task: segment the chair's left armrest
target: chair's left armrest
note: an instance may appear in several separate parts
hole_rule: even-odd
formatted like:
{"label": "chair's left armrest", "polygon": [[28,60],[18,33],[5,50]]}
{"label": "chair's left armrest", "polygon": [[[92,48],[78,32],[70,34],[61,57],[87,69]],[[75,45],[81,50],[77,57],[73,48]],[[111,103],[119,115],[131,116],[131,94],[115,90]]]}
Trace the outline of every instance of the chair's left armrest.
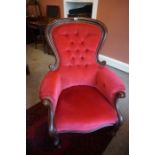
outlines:
{"label": "chair's left armrest", "polygon": [[48,116],[49,120],[49,131],[50,135],[54,136],[55,134],[54,119],[53,121],[54,117],[54,116],[57,104],[58,98],[61,92],[61,88],[60,73],[57,71],[49,71],[46,75],[42,81],[40,88],[40,94],[39,94],[43,104],[48,107],[49,113],[48,112],[49,118]]}
{"label": "chair's left armrest", "polygon": [[39,95],[41,100],[45,100],[46,99],[50,101],[52,105],[54,111],[55,111],[59,95],[60,95],[61,91],[61,83],[60,76],[59,72],[55,71],[49,71],[44,78],[41,83]]}
{"label": "chair's left armrest", "polygon": [[97,72],[96,79],[96,86],[100,91],[108,100],[111,104],[115,104],[117,98],[121,98],[125,97],[125,86],[122,80],[112,71],[105,66],[106,67],[104,67]]}

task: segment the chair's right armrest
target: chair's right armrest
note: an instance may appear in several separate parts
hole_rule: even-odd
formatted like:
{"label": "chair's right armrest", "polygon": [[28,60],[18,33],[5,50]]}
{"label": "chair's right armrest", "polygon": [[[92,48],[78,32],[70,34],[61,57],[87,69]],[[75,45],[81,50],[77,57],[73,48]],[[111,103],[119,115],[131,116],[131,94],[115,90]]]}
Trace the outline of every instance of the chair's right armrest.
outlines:
{"label": "chair's right armrest", "polygon": [[56,71],[49,71],[44,78],[41,83],[39,95],[41,100],[43,101],[44,100],[49,100],[52,105],[53,111],[55,111],[59,95],[60,95],[61,91],[61,83],[59,73]]}
{"label": "chair's right armrest", "polygon": [[48,109],[48,118],[49,130],[49,134],[52,135],[55,129],[54,128],[54,112],[53,107],[51,101],[47,99],[43,99],[42,101],[43,105],[47,107]]}
{"label": "chair's right armrest", "polygon": [[103,67],[103,68],[99,70],[96,76],[96,80],[97,84],[96,86],[100,91],[100,92],[104,94],[107,99],[108,99],[110,103],[114,105],[116,101],[117,98],[121,98],[125,97],[125,86],[123,81],[112,71],[107,67]]}
{"label": "chair's right armrest", "polygon": [[40,89],[40,93],[39,95],[42,102],[48,109],[48,118],[49,128],[49,132],[50,136],[55,136],[54,118],[54,116],[57,104],[58,98],[61,92],[61,83],[59,73],[56,71],[49,71],[44,78],[41,83]]}

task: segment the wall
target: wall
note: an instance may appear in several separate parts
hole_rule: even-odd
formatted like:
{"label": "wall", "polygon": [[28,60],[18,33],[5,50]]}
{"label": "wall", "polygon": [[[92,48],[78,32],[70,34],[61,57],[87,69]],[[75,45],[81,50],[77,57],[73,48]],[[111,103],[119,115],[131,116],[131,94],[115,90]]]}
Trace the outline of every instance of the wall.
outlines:
{"label": "wall", "polygon": [[128,35],[129,37],[128,31],[129,33],[129,29],[128,25],[129,25],[128,19],[129,21],[128,8],[128,0],[99,0],[97,16],[97,18],[105,23],[108,29],[108,33],[107,38],[105,44],[101,53],[102,53],[106,56],[122,61],[122,62],[129,63],[129,46],[128,44],[129,40]]}
{"label": "wall", "polygon": [[42,13],[43,16],[46,16],[46,6],[49,5],[58,5],[60,8],[60,16],[63,17],[64,11],[63,4],[63,0],[39,0],[39,2]]}
{"label": "wall", "polygon": [[[119,60],[123,62],[128,63],[129,61],[129,48],[128,41],[129,43],[128,32],[129,31],[128,24],[129,26],[128,17],[129,19],[128,10],[128,0],[99,0],[98,5],[97,19],[98,19],[105,23],[108,29],[108,33],[107,37],[106,42],[101,52],[102,53],[106,56]],[[39,1],[41,8],[43,16],[44,15],[46,15],[46,5],[60,5],[61,17],[64,17],[64,11],[63,4],[63,0],[41,0]]]}

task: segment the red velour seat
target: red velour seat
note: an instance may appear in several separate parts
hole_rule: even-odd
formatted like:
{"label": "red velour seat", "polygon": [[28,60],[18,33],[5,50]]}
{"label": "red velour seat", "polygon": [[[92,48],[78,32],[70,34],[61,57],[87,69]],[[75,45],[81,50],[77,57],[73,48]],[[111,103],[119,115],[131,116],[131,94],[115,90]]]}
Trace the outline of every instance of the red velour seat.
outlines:
{"label": "red velour seat", "polygon": [[74,132],[91,132],[98,129],[102,128],[106,126],[110,126],[114,124],[118,121],[117,116],[117,114],[114,108],[106,99],[96,88],[88,86],[75,86],[67,89],[62,92],[58,101],[58,105],[55,114],[55,119],[54,119],[56,130],[59,132],[71,131]]}
{"label": "red velour seat", "polygon": [[67,19],[59,19],[52,23],[48,25],[46,32],[47,37],[49,44],[53,50],[55,54],[56,58],[56,63],[46,75],[43,80],[41,84],[40,93],[40,97],[44,104],[48,104],[50,108],[50,130],[52,133],[71,132],[79,132],[83,133],[90,132],[97,130],[101,128],[114,125],[120,122],[120,115],[117,109],[116,102],[117,97],[124,97],[124,93],[125,87],[123,83],[120,78],[107,67],[104,62],[99,62],[98,57],[98,53],[105,39],[107,30],[104,24],[96,20],[83,18],[69,18]]}

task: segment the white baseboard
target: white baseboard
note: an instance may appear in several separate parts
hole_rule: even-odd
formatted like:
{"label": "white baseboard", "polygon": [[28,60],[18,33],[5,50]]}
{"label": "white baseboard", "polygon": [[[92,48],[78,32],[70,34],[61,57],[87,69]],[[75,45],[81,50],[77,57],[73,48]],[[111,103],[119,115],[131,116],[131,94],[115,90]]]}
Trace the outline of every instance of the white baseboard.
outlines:
{"label": "white baseboard", "polygon": [[107,62],[107,66],[108,65],[115,68],[123,71],[129,73],[129,64],[122,62],[112,58],[105,56],[101,54],[99,54],[99,60],[102,60],[100,61],[105,60]]}

